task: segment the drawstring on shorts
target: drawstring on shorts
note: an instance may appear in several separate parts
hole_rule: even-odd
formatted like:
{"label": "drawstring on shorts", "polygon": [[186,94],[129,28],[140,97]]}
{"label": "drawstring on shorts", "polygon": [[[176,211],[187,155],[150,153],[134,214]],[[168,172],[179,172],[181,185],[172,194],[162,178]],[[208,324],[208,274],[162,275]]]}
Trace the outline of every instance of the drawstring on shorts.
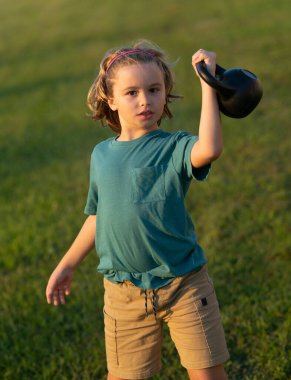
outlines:
{"label": "drawstring on shorts", "polygon": [[148,298],[150,299],[154,315],[156,320],[157,320],[157,307],[156,303],[157,299],[157,289],[153,289],[149,291],[149,295],[147,289],[144,289],[145,299],[145,308],[147,318],[148,316]]}

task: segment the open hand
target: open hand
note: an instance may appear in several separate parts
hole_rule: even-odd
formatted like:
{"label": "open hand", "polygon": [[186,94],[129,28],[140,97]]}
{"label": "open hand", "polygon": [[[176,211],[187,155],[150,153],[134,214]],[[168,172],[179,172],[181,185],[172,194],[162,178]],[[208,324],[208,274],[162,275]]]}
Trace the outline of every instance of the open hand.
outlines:
{"label": "open hand", "polygon": [[74,272],[71,268],[66,268],[62,269],[57,267],[50,277],[47,285],[46,292],[46,296],[48,304],[53,303],[56,307],[60,304],[65,304],[65,296],[68,296],[70,293],[70,287]]}

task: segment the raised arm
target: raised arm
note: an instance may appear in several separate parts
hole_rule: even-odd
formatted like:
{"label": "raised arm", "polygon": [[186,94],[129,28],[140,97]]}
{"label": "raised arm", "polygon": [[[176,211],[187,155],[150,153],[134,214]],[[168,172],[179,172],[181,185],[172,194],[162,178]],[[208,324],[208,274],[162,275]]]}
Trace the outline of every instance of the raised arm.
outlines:
{"label": "raised arm", "polygon": [[215,74],[216,58],[216,53],[200,49],[192,57],[192,64],[195,71],[201,82],[202,96],[201,114],[199,128],[199,140],[194,145],[191,152],[191,162],[194,167],[198,168],[206,165],[217,159],[221,155],[223,148],[223,144],[221,119],[215,90],[200,78],[196,69],[196,63],[197,63],[203,60],[206,64],[208,71],[213,75]]}
{"label": "raised arm", "polygon": [[69,249],[53,272],[49,279],[46,290],[47,302],[51,305],[52,301],[55,306],[65,303],[65,295],[69,295],[70,291],[70,287],[73,276],[75,270],[82,261],[93,248],[95,240],[96,216],[91,214],[85,221],[80,231],[75,240]]}

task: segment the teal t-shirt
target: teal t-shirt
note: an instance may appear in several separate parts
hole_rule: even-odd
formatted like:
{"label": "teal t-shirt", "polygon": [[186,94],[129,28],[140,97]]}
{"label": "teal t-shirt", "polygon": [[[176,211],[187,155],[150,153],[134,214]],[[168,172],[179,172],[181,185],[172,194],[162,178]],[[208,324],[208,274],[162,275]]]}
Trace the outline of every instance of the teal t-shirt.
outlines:
{"label": "teal t-shirt", "polygon": [[199,137],[180,131],[172,134],[159,129],[133,140],[127,141],[117,141],[114,137],[97,144],[92,153],[90,169],[90,183],[87,202],[84,213],[88,215],[97,215],[96,224],[96,250],[100,260],[98,270],[110,281],[116,283],[126,280],[143,289],[152,289],[159,288],[169,283],[177,276],[183,275],[204,265],[207,261],[203,251],[198,242],[193,224],[184,204],[184,199],[192,178],[203,180],[207,177],[210,165],[197,169],[192,168],[190,157],[191,149]]}

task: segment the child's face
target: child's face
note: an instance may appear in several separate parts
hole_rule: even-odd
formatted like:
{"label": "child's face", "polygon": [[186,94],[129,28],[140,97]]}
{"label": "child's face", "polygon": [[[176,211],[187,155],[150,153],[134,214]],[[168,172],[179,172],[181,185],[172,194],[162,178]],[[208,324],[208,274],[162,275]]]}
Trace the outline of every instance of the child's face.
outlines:
{"label": "child's face", "polygon": [[118,111],[119,118],[122,129],[137,129],[150,131],[158,128],[157,122],[162,116],[166,102],[165,84],[163,75],[159,67],[154,63],[140,63],[127,66],[123,66],[118,69],[113,81],[113,96],[109,101],[110,108],[114,111]]}

